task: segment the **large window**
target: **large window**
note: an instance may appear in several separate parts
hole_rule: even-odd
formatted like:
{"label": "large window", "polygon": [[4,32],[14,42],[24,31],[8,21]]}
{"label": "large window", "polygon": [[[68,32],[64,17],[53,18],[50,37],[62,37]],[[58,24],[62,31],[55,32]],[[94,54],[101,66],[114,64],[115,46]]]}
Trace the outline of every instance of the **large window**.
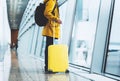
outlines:
{"label": "large window", "polygon": [[120,76],[120,36],[119,38],[120,30],[120,9],[119,11],[120,7],[119,3],[120,5],[120,0],[115,0],[115,4],[113,18],[112,22],[111,31],[109,43],[109,47],[108,50],[109,50],[107,54],[107,59],[106,68],[105,72],[116,75]]}
{"label": "large window", "polygon": [[70,63],[77,65],[88,67],[90,67],[91,64],[92,54],[94,43],[95,36],[97,24],[98,14],[99,10],[100,0],[76,0],[76,7],[75,16],[73,29],[71,42],[70,51]]}

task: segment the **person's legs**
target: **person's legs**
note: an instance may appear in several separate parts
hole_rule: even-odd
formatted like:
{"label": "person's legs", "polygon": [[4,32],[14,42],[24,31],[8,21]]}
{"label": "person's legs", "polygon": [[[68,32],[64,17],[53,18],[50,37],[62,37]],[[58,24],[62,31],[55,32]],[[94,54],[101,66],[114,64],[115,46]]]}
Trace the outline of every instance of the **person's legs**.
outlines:
{"label": "person's legs", "polygon": [[48,46],[53,44],[53,37],[46,36],[46,42],[45,55],[45,71],[48,71]]}

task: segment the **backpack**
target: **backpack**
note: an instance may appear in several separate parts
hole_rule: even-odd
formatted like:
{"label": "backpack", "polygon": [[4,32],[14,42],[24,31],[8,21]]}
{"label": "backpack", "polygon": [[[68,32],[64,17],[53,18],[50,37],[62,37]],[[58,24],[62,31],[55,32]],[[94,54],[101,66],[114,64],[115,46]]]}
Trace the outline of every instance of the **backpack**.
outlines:
{"label": "backpack", "polygon": [[[36,7],[35,12],[35,17],[34,15],[35,22],[37,25],[41,27],[46,25],[48,21],[48,20],[44,15],[45,6],[48,1],[44,2],[46,3],[41,3]],[[54,11],[55,7],[54,8],[52,12]]]}

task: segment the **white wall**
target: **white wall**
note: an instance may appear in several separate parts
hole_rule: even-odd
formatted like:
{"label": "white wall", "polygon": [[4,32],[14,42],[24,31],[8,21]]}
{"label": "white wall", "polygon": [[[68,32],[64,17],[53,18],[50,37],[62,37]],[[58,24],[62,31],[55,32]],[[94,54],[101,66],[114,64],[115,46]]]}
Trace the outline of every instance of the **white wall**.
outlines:
{"label": "white wall", "polygon": [[8,81],[10,71],[11,61],[10,47],[11,39],[11,34],[9,25],[8,20],[7,11],[6,0],[0,0],[0,81]]}

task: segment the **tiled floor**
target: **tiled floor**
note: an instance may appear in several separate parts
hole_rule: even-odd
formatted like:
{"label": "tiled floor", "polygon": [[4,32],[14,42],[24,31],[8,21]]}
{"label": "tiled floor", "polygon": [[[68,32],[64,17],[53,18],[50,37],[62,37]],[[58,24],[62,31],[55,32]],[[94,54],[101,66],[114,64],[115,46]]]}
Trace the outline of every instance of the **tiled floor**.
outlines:
{"label": "tiled floor", "polygon": [[20,60],[18,62],[15,52],[13,52],[12,55],[12,66],[10,76],[9,81],[116,81],[105,77],[96,75],[94,74],[89,74],[85,72],[81,72],[83,71],[79,72],[79,71],[72,68],[70,68],[70,73],[63,73],[49,74],[45,74],[44,72],[44,68],[43,70],[44,65],[42,59],[41,61],[39,60],[35,60],[38,58],[33,58],[32,56],[28,58],[29,57],[25,57],[25,55],[21,56],[23,55],[19,55],[18,59]]}
{"label": "tiled floor", "polygon": [[21,72],[20,74],[19,68],[18,61],[16,57],[16,52],[12,50],[11,52],[12,54],[12,58],[11,56],[12,61],[12,65],[10,66],[12,66],[9,78],[9,81],[22,81]]}

